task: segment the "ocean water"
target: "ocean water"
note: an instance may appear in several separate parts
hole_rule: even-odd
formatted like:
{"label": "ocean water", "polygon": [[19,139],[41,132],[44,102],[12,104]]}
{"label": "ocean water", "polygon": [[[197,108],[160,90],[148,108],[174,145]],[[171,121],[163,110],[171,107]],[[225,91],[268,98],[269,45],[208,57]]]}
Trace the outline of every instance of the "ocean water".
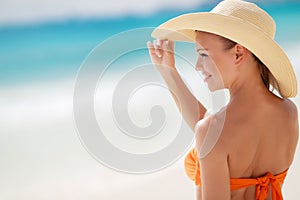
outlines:
{"label": "ocean water", "polygon": [[[211,4],[204,8],[196,8],[192,10],[171,10],[140,17],[129,16],[123,18],[72,20],[22,25],[8,25],[0,27],[0,161],[0,199],[132,199],[194,199],[193,186],[183,173],[182,158],[170,167],[156,173],[139,176],[119,173],[105,167],[92,158],[83,146],[77,134],[73,118],[73,96],[76,79],[81,66],[84,67],[87,62],[86,58],[93,50],[102,52],[93,62],[95,69],[107,67],[106,71],[102,74],[104,82],[97,82],[98,88],[105,87],[97,95],[108,101],[115,82],[136,67],[149,65],[150,61],[146,47],[147,40],[152,40],[149,34],[154,27],[168,19],[183,13],[211,9]],[[297,78],[300,79],[300,28],[298,20],[300,16],[300,6],[298,2],[290,3],[264,4],[262,5],[274,18],[277,23],[277,31],[276,40],[287,53],[293,63]],[[176,44],[178,55],[179,68],[185,79],[197,97],[207,105],[212,106],[212,99],[205,86],[192,71],[196,57],[192,44]],[[160,101],[152,101],[158,94],[162,95],[162,105],[167,105],[171,98],[161,87],[148,86],[144,91],[134,93],[129,102],[129,107],[132,111],[132,119],[137,123],[146,125],[152,122],[148,115],[142,115],[140,109],[144,107],[147,114],[152,107]],[[286,199],[296,199],[300,197],[296,184],[299,179],[300,155],[298,148],[293,165],[284,187],[284,192]],[[174,139],[174,134],[163,139],[162,146]],[[115,143],[129,151],[139,151],[140,149],[131,148]],[[300,107],[300,100],[297,96],[293,101]],[[150,75],[142,72],[138,76],[142,78]],[[148,144],[146,151],[153,151],[150,144]],[[172,113],[176,106],[170,102]],[[102,58],[112,58],[105,63]],[[157,78],[158,74],[153,73],[152,75]],[[136,108],[132,105],[141,105]],[[163,191],[158,188],[165,187]],[[174,111],[173,115],[179,115]]]}

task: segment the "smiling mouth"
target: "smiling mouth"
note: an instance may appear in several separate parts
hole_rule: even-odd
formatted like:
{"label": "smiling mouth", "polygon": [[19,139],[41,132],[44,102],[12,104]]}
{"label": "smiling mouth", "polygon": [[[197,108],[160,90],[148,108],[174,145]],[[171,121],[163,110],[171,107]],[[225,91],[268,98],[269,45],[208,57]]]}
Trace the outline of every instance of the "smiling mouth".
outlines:
{"label": "smiling mouth", "polygon": [[204,81],[205,82],[207,82],[208,79],[212,77],[212,75],[206,75]]}

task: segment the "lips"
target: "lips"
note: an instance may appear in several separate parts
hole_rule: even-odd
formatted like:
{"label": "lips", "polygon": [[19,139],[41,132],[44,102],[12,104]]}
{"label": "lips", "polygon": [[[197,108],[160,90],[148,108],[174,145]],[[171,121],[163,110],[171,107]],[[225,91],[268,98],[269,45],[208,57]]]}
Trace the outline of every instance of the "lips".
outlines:
{"label": "lips", "polygon": [[204,82],[205,82],[210,78],[213,76],[207,73],[203,73],[204,78]]}

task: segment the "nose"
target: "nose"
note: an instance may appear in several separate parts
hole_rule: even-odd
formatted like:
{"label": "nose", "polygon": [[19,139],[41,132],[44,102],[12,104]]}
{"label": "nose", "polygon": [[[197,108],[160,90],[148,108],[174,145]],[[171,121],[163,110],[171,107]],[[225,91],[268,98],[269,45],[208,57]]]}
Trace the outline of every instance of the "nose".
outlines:
{"label": "nose", "polygon": [[195,68],[196,71],[203,71],[203,60],[200,55],[199,57],[198,55],[198,57]]}

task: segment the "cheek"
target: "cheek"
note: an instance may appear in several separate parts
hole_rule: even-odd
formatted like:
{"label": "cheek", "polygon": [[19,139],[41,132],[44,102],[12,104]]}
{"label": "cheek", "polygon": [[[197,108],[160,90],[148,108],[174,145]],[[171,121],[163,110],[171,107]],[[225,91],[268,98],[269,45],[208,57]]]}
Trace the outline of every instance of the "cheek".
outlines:
{"label": "cheek", "polygon": [[230,69],[232,65],[231,61],[227,57],[223,56],[225,57],[221,57],[215,58],[214,62],[215,68],[215,74],[219,76],[219,78],[221,78],[225,85],[228,82],[232,74]]}
{"label": "cheek", "polygon": [[209,57],[211,58],[207,59],[205,63],[204,64],[204,65],[208,72],[216,77],[217,76],[223,75],[222,74],[223,68],[222,64],[222,60],[218,58],[213,57]]}
{"label": "cheek", "polygon": [[205,58],[207,59],[203,60],[203,64],[202,62],[204,70],[211,74],[215,74],[218,73],[218,69],[217,64],[215,60],[213,58],[209,57],[210,58]]}
{"label": "cheek", "polygon": [[216,78],[218,79],[222,79],[222,81],[227,82],[230,78],[232,75],[232,73],[230,69],[232,68],[232,60],[228,57],[225,55],[223,56],[210,57],[205,60],[203,60],[203,64],[204,70],[211,74]]}
{"label": "cheek", "polygon": [[222,76],[222,78],[224,82],[225,86],[226,85],[231,82],[232,82],[232,80],[235,74],[234,67],[234,66],[231,59],[226,58],[225,57],[219,65],[219,70]]}

